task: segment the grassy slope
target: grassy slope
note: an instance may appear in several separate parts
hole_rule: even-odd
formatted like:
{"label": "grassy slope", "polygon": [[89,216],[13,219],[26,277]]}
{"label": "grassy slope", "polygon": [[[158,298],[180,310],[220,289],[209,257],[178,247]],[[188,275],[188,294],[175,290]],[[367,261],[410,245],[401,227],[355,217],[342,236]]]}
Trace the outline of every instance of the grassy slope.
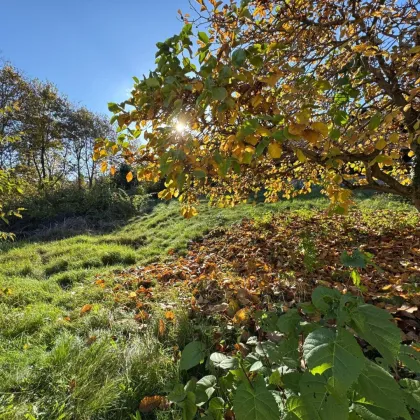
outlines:
{"label": "grassy slope", "polygon": [[[177,290],[161,290],[154,312],[162,311],[167,302],[177,314],[177,320],[164,343],[156,338],[156,326],[153,322],[142,332],[131,311],[121,311],[121,305],[116,305],[109,290],[96,286],[93,281],[98,278],[112,278],[112,270],[133,265],[142,265],[167,257],[169,250],[185,251],[189,241],[199,237],[215,227],[228,225],[245,217],[261,217],[269,211],[315,211],[326,207],[328,202],[319,198],[306,198],[289,202],[254,206],[246,205],[231,209],[214,209],[203,206],[198,217],[188,221],[180,217],[177,203],[160,204],[148,215],[134,219],[124,227],[108,235],[82,235],[63,240],[37,243],[2,244],[0,256],[0,419],[40,418],[51,419],[124,419],[133,412],[141,397],[162,391],[167,383],[178,375],[177,366],[173,361],[173,346],[181,346],[193,337],[195,328],[203,327],[190,324],[185,310],[178,303]],[[379,198],[360,201],[360,208],[372,210],[388,206],[398,210],[407,210],[411,207]],[[92,304],[92,310],[80,316],[80,309],[86,304]],[[161,415],[177,418],[177,414],[169,412]]]}

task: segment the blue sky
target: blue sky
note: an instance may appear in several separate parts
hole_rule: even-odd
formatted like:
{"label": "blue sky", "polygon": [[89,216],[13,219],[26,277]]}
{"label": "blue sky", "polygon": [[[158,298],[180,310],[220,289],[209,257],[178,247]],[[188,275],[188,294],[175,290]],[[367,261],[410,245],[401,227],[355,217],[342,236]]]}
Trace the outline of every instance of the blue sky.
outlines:
{"label": "blue sky", "polygon": [[107,113],[107,102],[119,102],[127,97],[126,93],[132,86],[132,76],[140,76],[154,67],[155,44],[180,31],[182,26],[177,13],[179,8],[185,13],[189,12],[188,0],[0,0],[0,8],[2,17],[0,27],[0,58],[10,61],[28,76],[51,81],[72,101],[86,106],[93,111]]}

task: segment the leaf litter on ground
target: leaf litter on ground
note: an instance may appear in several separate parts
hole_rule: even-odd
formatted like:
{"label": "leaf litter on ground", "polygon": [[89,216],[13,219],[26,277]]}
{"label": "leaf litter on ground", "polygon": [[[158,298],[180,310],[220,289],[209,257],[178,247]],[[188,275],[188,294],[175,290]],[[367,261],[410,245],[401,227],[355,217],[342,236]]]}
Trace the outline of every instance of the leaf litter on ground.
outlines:
{"label": "leaf litter on ground", "polygon": [[[181,287],[192,313],[223,316],[227,324],[242,326],[252,322],[252,313],[257,310],[273,308],[273,304],[282,304],[283,311],[309,299],[314,288],[321,285],[337,289],[341,292],[361,295],[364,300],[390,312],[405,334],[404,341],[409,342],[418,341],[420,321],[420,227],[418,216],[385,210],[366,213],[354,211],[348,216],[329,216],[324,213],[296,213],[270,215],[259,220],[246,219],[230,228],[213,230],[207,236],[190,244],[187,255],[181,256],[170,252],[169,261],[123,270],[116,274],[114,292],[116,301],[127,302],[127,295],[138,310],[136,319],[142,322],[148,321],[147,310],[148,302],[158,298],[153,295],[155,284]],[[354,284],[354,271],[343,265],[343,253],[349,257],[364,253],[370,257],[367,264],[357,265],[358,286]]]}

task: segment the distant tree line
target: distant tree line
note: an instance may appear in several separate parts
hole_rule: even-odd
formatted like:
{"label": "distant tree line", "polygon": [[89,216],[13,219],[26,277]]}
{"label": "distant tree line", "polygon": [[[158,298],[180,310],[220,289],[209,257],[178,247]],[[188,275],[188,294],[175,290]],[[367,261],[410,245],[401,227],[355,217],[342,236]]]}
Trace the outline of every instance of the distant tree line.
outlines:
{"label": "distant tree line", "polygon": [[[1,63],[0,68],[0,217],[5,224],[14,216],[19,216],[22,204],[25,208],[32,197],[47,197],[63,188],[67,191],[71,188],[79,190],[90,190],[101,175],[100,161],[93,159],[94,140],[101,137],[116,139],[116,133],[106,116],[96,114],[84,107],[71,103],[67,97],[61,93],[53,83],[28,78],[10,63]],[[0,229],[0,236],[5,237],[4,225]]]}
{"label": "distant tree line", "polygon": [[95,139],[99,137],[115,137],[115,132],[105,116],[96,114],[83,107],[72,104],[52,83],[28,78],[11,65],[6,63],[0,69],[0,136],[3,140],[0,145],[0,170],[13,170],[17,176],[24,177],[25,181],[33,183],[42,188],[53,185],[64,180],[76,180],[80,189],[84,185],[91,187],[99,170],[97,162],[92,159]]}

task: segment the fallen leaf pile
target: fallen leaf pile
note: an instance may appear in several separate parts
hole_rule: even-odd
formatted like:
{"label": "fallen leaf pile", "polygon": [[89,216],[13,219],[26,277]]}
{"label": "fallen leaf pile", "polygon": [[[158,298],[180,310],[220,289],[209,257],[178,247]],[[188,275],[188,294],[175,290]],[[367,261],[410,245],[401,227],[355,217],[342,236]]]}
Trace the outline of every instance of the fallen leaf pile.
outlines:
{"label": "fallen leaf pile", "polygon": [[[240,324],[248,322],[252,310],[266,308],[275,303],[290,307],[298,302],[309,301],[313,289],[319,285],[334,287],[342,292],[362,295],[366,302],[374,304],[387,310],[394,315],[407,340],[417,341],[419,337],[420,315],[420,227],[418,217],[384,210],[365,214],[355,212],[348,216],[328,216],[322,213],[306,215],[297,213],[275,215],[262,222],[246,219],[226,230],[215,230],[200,241],[191,242],[187,256],[171,255],[169,261],[121,271],[116,277],[117,285],[114,289],[117,301],[122,292],[137,302],[138,319],[145,320],[143,305],[153,298],[153,285],[157,282],[166,286],[180,285],[189,290],[191,310],[206,314],[219,314],[231,323]],[[361,279],[361,288],[356,287],[351,280],[349,268],[343,266],[340,257],[344,251],[350,254],[356,249],[372,254],[372,264],[357,269]]]}

